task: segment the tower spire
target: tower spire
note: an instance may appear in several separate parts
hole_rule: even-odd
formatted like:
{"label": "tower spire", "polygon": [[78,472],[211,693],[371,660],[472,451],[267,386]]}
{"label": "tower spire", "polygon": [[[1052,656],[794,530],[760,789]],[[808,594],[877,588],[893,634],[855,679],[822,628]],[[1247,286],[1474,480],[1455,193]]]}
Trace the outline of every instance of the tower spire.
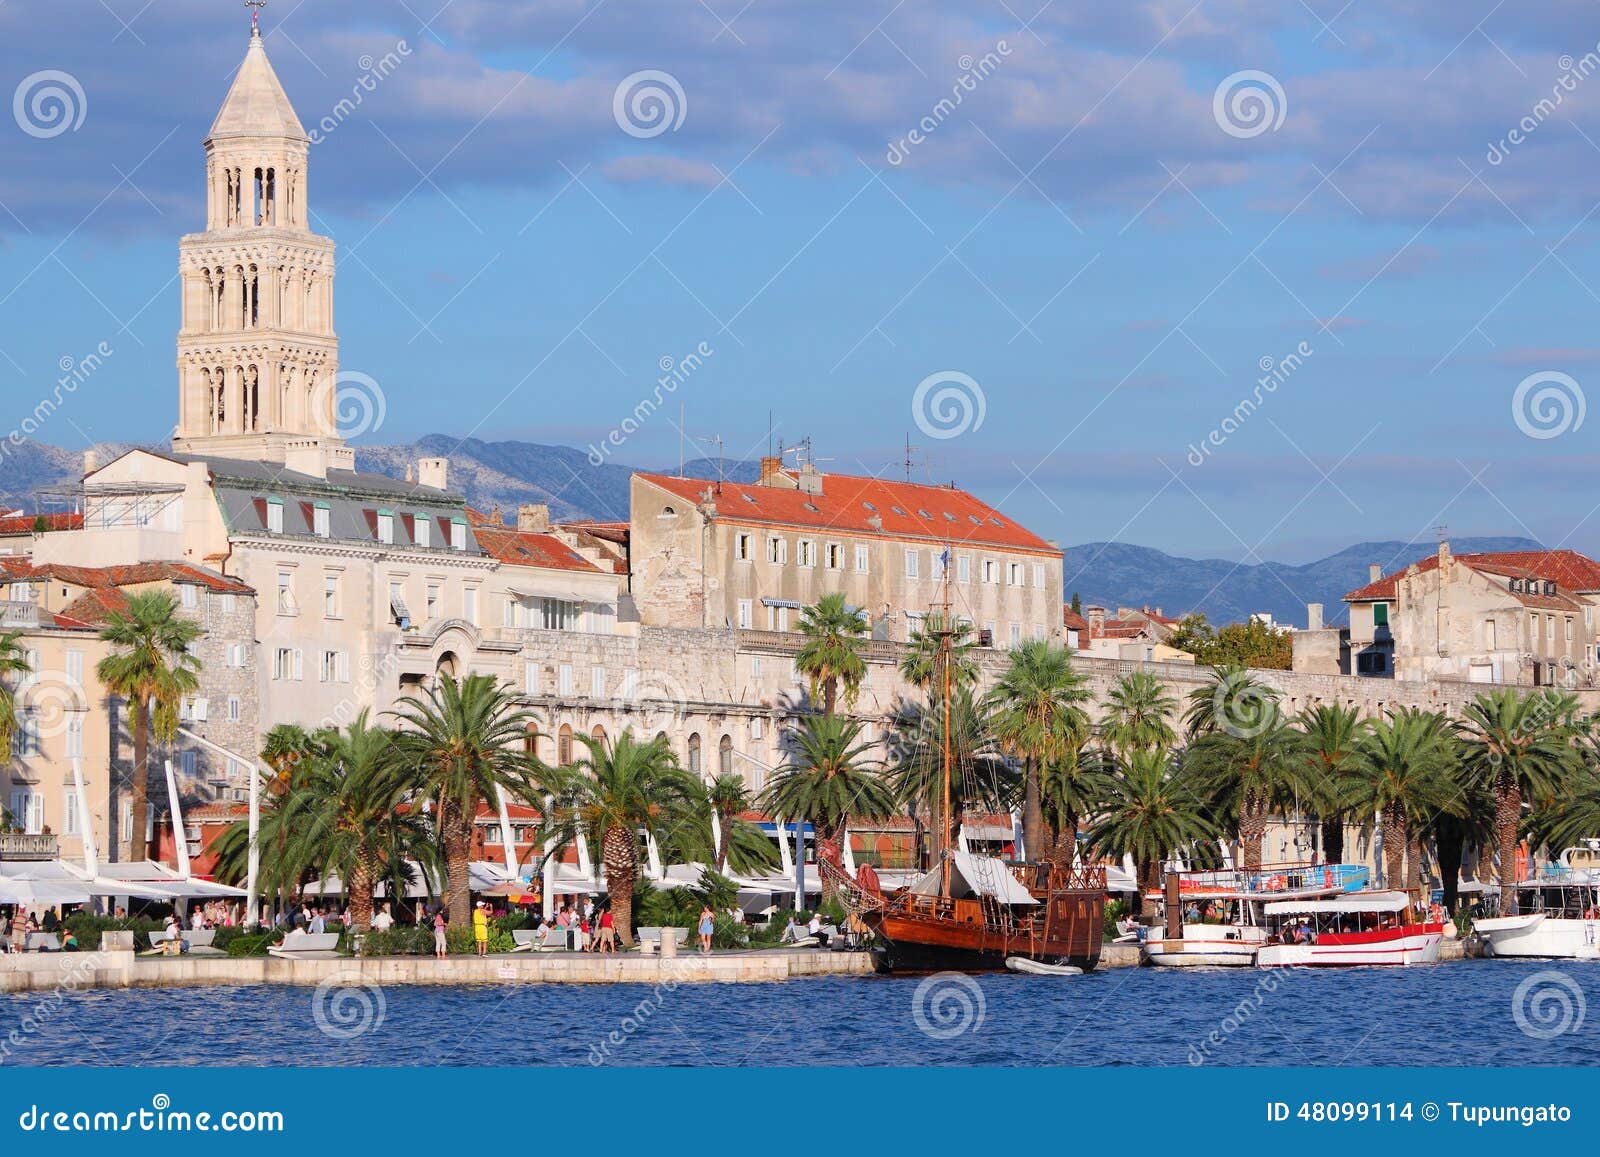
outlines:
{"label": "tower spire", "polygon": [[244,0],[246,6],[252,10],[251,15],[252,37],[259,38],[259,12],[266,4],[268,0]]}

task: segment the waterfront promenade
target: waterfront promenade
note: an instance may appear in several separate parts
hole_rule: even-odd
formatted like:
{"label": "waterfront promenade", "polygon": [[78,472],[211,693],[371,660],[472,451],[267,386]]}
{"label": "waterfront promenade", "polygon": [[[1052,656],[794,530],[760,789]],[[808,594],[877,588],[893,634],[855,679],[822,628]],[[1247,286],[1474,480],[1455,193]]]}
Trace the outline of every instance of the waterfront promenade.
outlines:
{"label": "waterfront promenade", "polygon": [[[124,951],[0,955],[0,992],[206,986],[271,985],[315,986],[333,978],[388,985],[756,983],[825,976],[869,975],[873,970],[869,953],[775,949],[666,957],[624,954],[598,956],[574,953],[453,956],[441,961],[430,957],[338,957],[290,960],[268,957],[189,956],[147,957]],[[1106,944],[1099,967],[1103,969],[1138,966],[1138,948],[1130,944]],[[1441,961],[1460,960],[1463,954],[1461,941],[1445,941]]]}

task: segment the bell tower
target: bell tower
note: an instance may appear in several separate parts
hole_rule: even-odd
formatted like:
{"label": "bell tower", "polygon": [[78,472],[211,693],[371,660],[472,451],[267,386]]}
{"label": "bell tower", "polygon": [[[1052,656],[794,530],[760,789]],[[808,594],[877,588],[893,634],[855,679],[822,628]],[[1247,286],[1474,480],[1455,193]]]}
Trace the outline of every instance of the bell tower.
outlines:
{"label": "bell tower", "polygon": [[267,57],[255,20],[245,58],[206,138],[207,231],[180,239],[181,319],[178,341],[179,417],[172,449],[183,452],[278,462],[291,458],[294,468],[325,474],[327,467],[353,469],[353,452],[339,436],[336,423],[337,338],[333,326],[334,241],[309,229],[307,167],[310,142]]}

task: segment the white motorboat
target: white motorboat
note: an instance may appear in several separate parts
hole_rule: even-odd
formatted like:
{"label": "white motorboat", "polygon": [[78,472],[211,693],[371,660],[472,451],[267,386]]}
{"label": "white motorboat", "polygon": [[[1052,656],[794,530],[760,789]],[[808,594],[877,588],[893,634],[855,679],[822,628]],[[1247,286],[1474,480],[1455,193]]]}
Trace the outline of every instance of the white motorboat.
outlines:
{"label": "white motorboat", "polygon": [[1444,922],[1418,916],[1411,898],[1406,892],[1359,892],[1334,898],[1307,900],[1276,899],[1264,905],[1269,941],[1257,953],[1256,962],[1260,967],[1350,965],[1401,966],[1436,963],[1444,935]]}
{"label": "white motorboat", "polygon": [[1535,879],[1516,886],[1516,912],[1473,920],[1473,929],[1483,942],[1485,955],[1493,957],[1600,960],[1600,845],[1600,841],[1590,840],[1584,846],[1563,851],[1559,864]]}

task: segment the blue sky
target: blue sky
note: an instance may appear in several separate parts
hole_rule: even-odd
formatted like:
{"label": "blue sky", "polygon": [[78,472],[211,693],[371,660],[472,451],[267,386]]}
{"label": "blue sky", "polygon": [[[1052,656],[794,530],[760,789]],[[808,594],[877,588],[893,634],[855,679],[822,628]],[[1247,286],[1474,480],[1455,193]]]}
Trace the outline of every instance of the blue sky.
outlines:
{"label": "blue sky", "polygon": [[[1600,550],[1586,391],[1600,381],[1600,273],[1593,242],[1600,182],[1600,12],[1584,2],[1179,0],[1115,5],[1064,0],[793,2],[786,0],[561,0],[551,3],[276,0],[262,12],[269,54],[308,129],[330,118],[311,159],[310,196],[317,227],[340,243],[336,314],[344,366],[379,383],[386,417],[363,441],[394,442],[429,432],[589,445],[653,393],[662,359],[713,351],[615,457],[652,466],[676,462],[681,427],[703,453],[758,453],[772,418],[787,443],[809,436],[825,469],[901,474],[905,436],[918,445],[914,476],[961,482],[1063,544],[1114,538],[1184,553],[1299,561],[1363,538],[1510,533]],[[202,139],[246,46],[245,7],[197,0],[62,0],[47,19],[15,0],[0,6],[0,95],[13,94],[13,118],[0,121],[0,391],[21,415],[53,387],[61,363],[107,343],[115,352],[37,437],[59,445],[164,437],[175,415],[176,239],[202,226]],[[942,374],[923,396],[950,389],[982,407],[916,418],[918,384]],[[644,84],[666,94],[669,123],[630,119],[628,94]],[[69,126],[27,99],[52,84],[67,91]],[[1257,380],[1295,354],[1269,390]]]}

